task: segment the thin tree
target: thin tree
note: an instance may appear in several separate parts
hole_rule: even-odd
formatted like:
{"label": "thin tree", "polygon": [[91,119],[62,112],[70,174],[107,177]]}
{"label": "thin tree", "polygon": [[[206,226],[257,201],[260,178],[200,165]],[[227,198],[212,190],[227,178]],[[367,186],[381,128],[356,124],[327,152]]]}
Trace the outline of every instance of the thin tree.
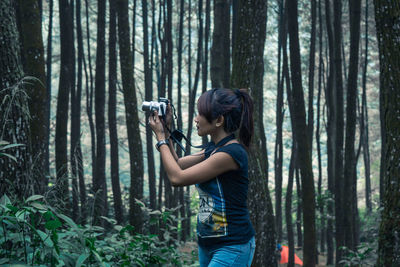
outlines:
{"label": "thin tree", "polygon": [[292,150],[289,167],[288,181],[287,188],[285,206],[285,212],[286,224],[288,240],[289,253],[288,262],[288,267],[294,267],[294,249],[295,245],[294,242],[294,238],[292,218],[292,200],[293,186],[294,174],[296,158],[296,145],[294,142],[292,145]]}
{"label": "thin tree", "polygon": [[355,168],[356,170],[355,145],[355,134],[357,91],[359,43],[360,36],[361,4],[361,0],[349,0],[350,20],[350,51],[349,70],[347,86],[346,125],[345,159],[344,164],[344,178],[343,205],[351,210],[350,216],[344,216],[345,236],[346,237],[345,244],[349,249],[354,250],[358,242],[358,241],[354,239],[355,227],[354,209],[356,208],[354,201],[354,194],[356,183]]}
{"label": "thin tree", "polygon": [[53,18],[53,12],[54,0],[49,0],[49,18],[48,35],[47,40],[46,63],[46,86],[47,90],[46,97],[46,127],[47,131],[46,136],[45,159],[45,173],[49,173],[50,169],[49,168],[50,164],[49,155],[50,131],[50,125],[51,103],[51,92],[52,88],[51,84],[52,68],[52,50]]}
{"label": "thin tree", "polygon": [[142,212],[138,203],[136,203],[135,199],[142,200],[143,196],[143,164],[142,145],[140,135],[136,91],[133,73],[131,49],[130,48],[128,6],[128,0],[117,0],[118,32],[120,64],[122,81],[123,87],[124,101],[126,113],[126,122],[128,135],[128,139],[130,162],[130,173],[131,177],[130,192],[130,200],[129,221],[134,227],[136,232],[142,232],[143,223]]}
{"label": "thin tree", "polygon": [[107,213],[107,188],[105,174],[105,164],[106,160],[105,155],[105,90],[105,25],[106,1],[98,1],[97,18],[97,37],[96,64],[95,87],[95,116],[96,138],[96,166],[93,178],[94,206],[94,222],[97,226],[103,224],[99,216],[105,216]]}
{"label": "thin tree", "polygon": [[342,44],[342,0],[334,0],[333,8],[334,12],[333,26],[334,32],[334,45],[335,89],[336,128],[335,139],[336,137],[335,150],[335,207],[335,224],[336,230],[335,234],[336,238],[336,265],[342,260],[342,251],[340,248],[344,245],[345,239],[344,219],[345,211],[343,204],[343,186],[344,182],[343,175],[343,156],[344,134],[344,110],[343,87],[342,58],[341,52]]}
{"label": "thin tree", "polygon": [[71,78],[73,74],[72,72],[74,63],[72,60],[74,57],[72,51],[73,41],[72,24],[72,2],[68,0],[59,0],[60,36],[61,50],[60,73],[56,117],[56,133],[55,138],[57,183],[59,190],[60,206],[65,212],[67,209],[69,200],[68,177],[67,135],[69,96],[72,88],[74,85]]}
{"label": "thin tree", "polygon": [[[295,140],[298,146],[298,160],[302,181],[303,218],[304,224],[304,243],[303,247],[304,253],[304,266],[315,266],[316,240],[315,217],[315,194],[311,158],[311,147],[308,143],[308,136],[305,111],[304,96],[302,85],[301,66],[300,52],[298,32],[298,5],[297,1],[288,1],[286,5],[288,16],[288,27],[290,50],[290,63],[293,105],[291,112],[292,127],[294,128],[294,134]],[[288,104],[291,105],[291,100]]]}
{"label": "thin tree", "polygon": [[[148,15],[148,10],[147,1],[142,0],[142,7],[143,29],[143,60],[144,64],[145,86],[145,100],[152,100],[153,98],[152,76],[149,53]],[[153,138],[151,129],[147,124],[146,129],[146,142],[147,160],[149,183],[149,192],[150,208],[154,210],[156,207],[156,191],[155,168],[153,144]]]}
{"label": "thin tree", "polygon": [[366,84],[367,80],[368,58],[369,36],[368,28],[369,22],[369,0],[366,0],[365,9],[365,33],[364,40],[365,38],[364,60],[362,78],[362,102],[361,120],[360,126],[362,133],[362,138],[363,156],[365,172],[365,197],[367,212],[369,213],[372,211],[371,194],[370,162],[369,141],[369,134],[368,112],[367,99]]}
{"label": "thin tree", "polygon": [[384,141],[381,154],[385,162],[382,172],[384,187],[384,194],[382,197],[382,207],[381,220],[379,234],[379,242],[377,266],[400,266],[400,242],[398,235],[400,228],[400,215],[399,211],[400,203],[400,169],[399,165],[400,159],[400,144],[399,140],[400,124],[400,118],[399,114],[400,106],[400,81],[399,77],[400,69],[400,45],[398,37],[400,36],[400,22],[398,14],[400,13],[400,5],[397,1],[375,0],[375,17],[378,43],[379,47],[380,75],[380,108],[382,119],[381,124]]}
{"label": "thin tree", "polygon": [[253,264],[256,266],[276,266],[275,252],[275,230],[272,205],[268,187],[268,161],[265,155],[267,156],[266,139],[263,122],[263,85],[264,63],[263,57],[266,34],[267,10],[267,1],[261,0],[251,2],[242,0],[238,2],[237,14],[237,23],[233,29],[236,37],[233,48],[233,61],[231,80],[232,87],[241,88],[251,88],[251,92],[254,102],[254,141],[251,146],[251,153],[249,153],[249,201],[250,217],[256,232],[256,249]]}
{"label": "thin tree", "polygon": [[109,0],[109,10],[110,14],[109,29],[109,42],[108,47],[109,53],[109,64],[108,87],[109,91],[108,108],[108,119],[110,139],[111,180],[114,204],[115,218],[118,224],[123,223],[123,214],[124,216],[119,176],[119,152],[118,143],[117,120],[116,112],[117,108],[117,53],[116,49],[117,39],[116,16],[116,4],[115,0]]}

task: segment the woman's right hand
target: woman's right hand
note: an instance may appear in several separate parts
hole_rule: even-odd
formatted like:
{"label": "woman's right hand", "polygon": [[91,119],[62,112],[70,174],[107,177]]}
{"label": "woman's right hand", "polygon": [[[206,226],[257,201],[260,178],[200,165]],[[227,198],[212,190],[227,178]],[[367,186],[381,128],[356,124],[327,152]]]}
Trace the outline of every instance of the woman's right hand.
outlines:
{"label": "woman's right hand", "polygon": [[169,102],[167,108],[166,112],[165,121],[165,126],[167,126],[170,130],[172,122],[173,118],[173,114],[171,105]]}

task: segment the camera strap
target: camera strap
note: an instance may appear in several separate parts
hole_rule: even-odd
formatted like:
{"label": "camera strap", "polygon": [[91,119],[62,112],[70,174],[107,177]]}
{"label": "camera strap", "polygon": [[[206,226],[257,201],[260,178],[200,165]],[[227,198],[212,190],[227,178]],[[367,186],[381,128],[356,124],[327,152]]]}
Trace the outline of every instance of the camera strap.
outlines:
{"label": "camera strap", "polygon": [[203,148],[206,146],[204,145],[192,145],[190,141],[184,134],[181,130],[175,129],[177,130],[172,131],[167,127],[166,127],[170,134],[170,138],[172,138],[175,143],[181,148],[184,153],[186,153],[186,151],[184,147],[181,142],[183,138],[186,142],[186,143],[195,148]]}

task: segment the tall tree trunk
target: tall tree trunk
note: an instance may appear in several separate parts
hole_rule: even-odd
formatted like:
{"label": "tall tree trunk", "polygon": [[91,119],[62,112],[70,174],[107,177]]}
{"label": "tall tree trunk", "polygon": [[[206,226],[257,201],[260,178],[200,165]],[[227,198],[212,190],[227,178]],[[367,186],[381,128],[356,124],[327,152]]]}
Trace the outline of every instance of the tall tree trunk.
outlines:
{"label": "tall tree trunk", "polygon": [[363,156],[365,172],[365,198],[367,211],[369,214],[372,210],[371,193],[370,163],[369,143],[368,118],[368,109],[367,102],[366,85],[367,79],[368,59],[369,35],[368,31],[369,9],[369,0],[366,0],[365,9],[365,52],[363,69],[362,78],[362,100],[361,123],[360,127],[362,132],[363,132],[362,137]]}
{"label": "tall tree trunk", "polygon": [[299,164],[302,181],[303,218],[304,224],[304,243],[303,247],[304,253],[304,266],[315,266],[316,240],[315,217],[315,195],[311,159],[311,147],[308,143],[307,129],[303,89],[302,86],[301,65],[299,41],[298,34],[298,10],[297,1],[287,1],[288,19],[288,29],[290,44],[290,64],[292,88],[293,106],[291,113],[292,124],[294,129],[294,136],[298,146]]}
{"label": "tall tree trunk", "polygon": [[380,93],[382,120],[381,124],[383,136],[385,140],[383,149],[381,153],[385,163],[382,175],[384,183],[384,194],[382,198],[382,210],[379,234],[379,242],[377,266],[400,266],[400,241],[399,237],[400,227],[400,168],[399,164],[400,160],[400,144],[399,140],[400,124],[400,118],[399,114],[400,106],[400,81],[399,77],[400,69],[400,44],[399,40],[400,32],[400,7],[399,2],[383,0],[375,0],[375,15],[377,34],[379,49],[380,71]]}
{"label": "tall tree trunk", "polygon": [[221,0],[214,0],[214,25],[212,39],[211,56],[210,65],[210,69],[211,83],[213,88],[229,88],[230,70],[230,31],[226,30],[230,28],[230,5],[229,1]]}
{"label": "tall tree trunk", "polygon": [[[91,139],[91,147],[92,169],[92,178],[95,174],[96,166],[95,167],[96,161],[96,138],[95,127],[93,119],[93,81],[92,64],[91,51],[90,36],[91,36],[90,32],[89,9],[89,5],[88,0],[85,0],[86,25],[87,42],[88,58],[88,65],[85,69],[86,77],[86,109],[89,123]],[[89,78],[87,73],[87,69],[89,69]]]}
{"label": "tall tree trunk", "polygon": [[[81,85],[82,75],[82,54],[79,54],[78,59],[78,75],[77,84],[75,84],[75,78],[73,80],[73,85],[71,88],[70,96],[71,98],[71,115],[70,134],[70,155],[71,177],[72,207],[71,205],[71,217],[77,222],[80,217],[79,207],[78,178],[78,170],[79,166],[78,162],[79,154],[77,148],[79,147],[80,137],[80,109],[81,91],[82,83]],[[73,58],[71,59],[73,63],[73,72],[75,76],[75,47],[73,47],[72,52]],[[74,16],[73,9],[71,7],[71,12],[72,22]],[[75,37],[72,30],[72,41]],[[71,2],[71,6],[74,5],[75,1]],[[76,8],[76,15],[78,11]],[[78,53],[82,53],[79,50]]]}
{"label": "tall tree trunk", "polygon": [[95,198],[94,201],[94,225],[102,225],[103,223],[100,216],[107,216],[107,188],[105,174],[105,114],[104,116],[105,110],[105,25],[106,1],[98,1],[97,18],[97,39],[96,62],[95,91],[95,113],[96,135],[96,167],[93,179],[93,189]]}
{"label": "tall tree trunk", "polygon": [[351,211],[349,216],[344,216],[345,236],[345,243],[346,247],[354,251],[358,242],[358,241],[354,239],[355,227],[354,208],[356,204],[354,201],[354,188],[356,185],[356,177],[354,176],[356,167],[355,152],[355,132],[357,97],[358,58],[359,52],[360,24],[361,0],[349,0],[350,16],[350,51],[349,70],[347,88],[346,122],[346,135],[345,150],[344,173],[343,200],[343,205]]}
{"label": "tall tree trunk", "polygon": [[45,168],[46,142],[46,136],[47,130],[46,126],[47,118],[46,108],[45,110],[47,91],[45,85],[46,80],[43,41],[42,39],[41,18],[39,3],[37,0],[18,0],[18,17],[21,46],[21,56],[23,68],[25,75],[35,77],[37,80],[31,82],[25,86],[26,91],[28,95],[29,112],[31,117],[30,124],[30,136],[33,155],[33,177],[31,177],[34,183],[34,191],[40,194],[44,193],[46,186],[46,177],[47,173],[42,172]]}
{"label": "tall tree trunk", "polygon": [[[177,104],[177,111],[178,115],[177,122],[177,128],[181,130],[183,125],[182,118],[182,66],[183,44],[183,37],[184,17],[185,11],[184,0],[180,0],[179,22],[178,45],[177,49],[178,57],[178,78],[177,85],[178,89]],[[187,234],[186,232],[187,226],[190,222],[186,215],[186,202],[184,198],[184,187],[179,187],[179,198],[181,222],[181,236],[180,238],[184,243],[187,239]],[[180,148],[177,152],[177,154],[180,158],[182,155],[182,151]]]}
{"label": "tall tree trunk", "polygon": [[56,124],[56,134],[55,138],[56,152],[56,161],[57,183],[59,189],[60,205],[62,210],[66,211],[69,204],[68,173],[67,136],[69,96],[71,90],[74,85],[71,79],[74,61],[72,61],[73,57],[71,46],[73,45],[73,40],[72,27],[69,26],[72,24],[71,10],[72,2],[65,0],[59,0],[60,22],[61,62],[60,61],[61,68],[60,73],[58,95],[57,101]]}
{"label": "tall tree trunk", "polygon": [[87,204],[86,187],[84,178],[83,163],[83,158],[80,137],[81,132],[80,128],[81,106],[81,101],[82,81],[84,62],[84,53],[81,20],[81,4],[80,0],[76,0],[76,21],[77,37],[78,59],[77,84],[77,94],[78,98],[76,102],[78,103],[77,118],[78,119],[76,132],[78,137],[77,141],[76,150],[76,154],[77,176],[79,180],[79,187],[80,209],[80,216],[81,216],[79,221],[83,224],[85,224],[87,216]]}
{"label": "tall tree trunk", "polygon": [[118,224],[123,223],[123,208],[119,175],[119,152],[118,143],[117,120],[116,112],[117,108],[117,101],[116,97],[117,93],[117,55],[116,46],[117,42],[116,11],[116,4],[115,0],[109,0],[109,9],[110,13],[109,32],[109,79],[108,83],[109,91],[108,114],[108,120],[110,137],[110,150],[111,172],[111,178],[114,206],[115,218]]}
{"label": "tall tree trunk", "polygon": [[[48,173],[50,172],[50,158],[49,154],[50,132],[50,125],[51,103],[51,93],[52,85],[51,87],[52,69],[52,44],[53,22],[53,12],[54,0],[49,0],[49,18],[48,35],[47,40],[46,63],[46,86],[47,90],[46,97],[46,131],[47,129],[46,136],[45,159],[45,172]],[[48,182],[48,179],[46,179],[46,187]]]}
{"label": "tall tree trunk", "polygon": [[[276,114],[276,125],[277,129],[274,156],[275,182],[275,221],[277,236],[277,243],[281,243],[282,239],[282,179],[283,149],[282,134],[282,130],[284,114],[283,101],[283,78],[281,82],[281,78],[280,66],[281,62],[282,38],[287,37],[286,30],[285,32],[286,21],[284,17],[283,8],[283,1],[279,1],[279,20],[278,53],[278,69],[277,82],[278,86],[277,91]],[[284,33],[286,35],[283,37]]]}
{"label": "tall tree trunk", "polygon": [[256,249],[253,264],[255,266],[276,266],[275,253],[275,230],[272,205],[268,187],[268,162],[265,156],[267,153],[265,132],[263,122],[263,88],[262,83],[264,71],[264,64],[263,57],[266,34],[267,10],[267,1],[260,0],[256,1],[239,1],[238,5],[237,24],[234,30],[236,37],[233,49],[233,64],[232,68],[231,85],[237,88],[251,88],[254,102],[254,141],[251,146],[251,152],[249,155],[249,177],[250,181],[249,192],[249,202],[250,216],[256,231]]}
{"label": "tall tree trunk", "polygon": [[21,80],[24,74],[20,54],[20,50],[15,11],[12,1],[7,0],[0,2],[0,40],[2,40],[2,46],[0,50],[0,132],[0,141],[5,141],[9,143],[16,143],[24,145],[6,150],[5,152],[15,157],[16,161],[2,155],[0,158],[0,195],[6,194],[14,195],[21,200],[33,194],[29,182],[31,164],[29,136],[29,123],[28,114],[24,111],[28,109],[28,100],[23,86]]}
{"label": "tall tree trunk", "polygon": [[295,162],[297,161],[296,156],[296,145],[294,142],[292,145],[292,152],[290,160],[289,168],[288,181],[286,196],[285,207],[285,214],[287,230],[288,242],[289,252],[288,263],[288,267],[294,267],[294,249],[295,245],[294,242],[294,238],[292,218],[292,202],[293,182],[294,178]]}
{"label": "tall tree trunk", "polygon": [[335,72],[336,106],[336,129],[335,166],[335,215],[336,237],[336,265],[342,260],[342,250],[340,249],[345,243],[345,230],[344,221],[345,211],[343,204],[343,186],[344,182],[343,175],[343,155],[344,133],[344,112],[343,89],[342,58],[341,54],[342,38],[342,0],[334,0],[334,18],[333,22],[334,34]]}
{"label": "tall tree trunk", "polygon": [[[323,199],[322,186],[322,161],[321,157],[320,128],[320,123],[321,111],[320,113],[321,104],[322,82],[324,69],[323,52],[322,53],[323,48],[322,35],[323,31],[322,22],[322,13],[321,4],[322,0],[318,0],[318,11],[319,33],[319,56],[318,79],[318,86],[317,107],[316,130],[316,138],[318,161],[318,192],[319,206],[320,214],[324,214],[325,203],[325,199]],[[320,225],[321,225],[320,234],[320,251],[325,253],[325,245],[327,241],[327,237],[326,224],[325,216],[321,216],[321,220]]]}
{"label": "tall tree trunk", "polygon": [[128,5],[127,0],[117,0],[118,28],[118,35],[119,43],[121,72],[126,113],[126,121],[128,134],[128,138],[130,162],[130,173],[131,177],[130,194],[130,200],[129,221],[134,227],[136,232],[142,232],[143,221],[142,218],[142,212],[140,206],[136,203],[135,199],[142,200],[143,196],[143,164],[142,145],[140,136],[139,125],[136,91],[133,72],[131,51],[129,41],[129,28]]}
{"label": "tall tree trunk", "polygon": [[[152,70],[150,64],[149,50],[149,46],[148,21],[148,10],[147,1],[142,0],[143,24],[143,58],[144,64],[145,86],[145,100],[153,100],[152,75]],[[152,131],[148,124],[146,127],[146,143],[147,159],[149,186],[149,190],[150,208],[154,210],[156,209],[156,179],[153,144],[153,140]],[[155,229],[151,228],[150,231],[151,233],[155,233]]]}
{"label": "tall tree trunk", "polygon": [[[308,77],[308,114],[307,118],[308,122],[307,121],[308,131],[308,138],[309,138],[308,142],[310,146],[310,151],[312,151],[313,138],[314,112],[313,114],[314,107],[313,109],[314,97],[314,83],[315,63],[316,29],[316,0],[311,0],[311,28],[310,45],[310,49]],[[309,156],[312,156],[311,152]]]}
{"label": "tall tree trunk", "polygon": [[[325,0],[325,9],[326,25],[328,40],[329,57],[327,86],[325,95],[327,106],[327,134],[328,170],[328,196],[333,198],[335,190],[335,162],[336,158],[335,154],[336,148],[335,144],[336,142],[336,104],[335,96],[336,92],[335,83],[335,64],[334,57],[335,59],[334,46],[333,27],[331,17],[331,9],[330,0]],[[333,241],[334,225],[334,206],[332,201],[329,201],[327,208],[328,217],[327,224],[327,247],[328,251],[327,260],[327,264],[332,265],[334,260],[334,245]]]}

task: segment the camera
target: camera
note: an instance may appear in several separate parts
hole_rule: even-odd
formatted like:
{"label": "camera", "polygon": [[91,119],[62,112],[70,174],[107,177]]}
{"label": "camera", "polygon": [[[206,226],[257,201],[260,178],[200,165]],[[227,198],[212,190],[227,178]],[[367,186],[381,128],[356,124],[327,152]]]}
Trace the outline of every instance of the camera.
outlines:
{"label": "camera", "polygon": [[169,101],[167,98],[161,97],[160,97],[158,101],[143,101],[142,106],[142,110],[145,111],[149,111],[151,112],[158,111],[158,115],[161,116],[162,116],[166,115],[167,107],[169,103]]}

